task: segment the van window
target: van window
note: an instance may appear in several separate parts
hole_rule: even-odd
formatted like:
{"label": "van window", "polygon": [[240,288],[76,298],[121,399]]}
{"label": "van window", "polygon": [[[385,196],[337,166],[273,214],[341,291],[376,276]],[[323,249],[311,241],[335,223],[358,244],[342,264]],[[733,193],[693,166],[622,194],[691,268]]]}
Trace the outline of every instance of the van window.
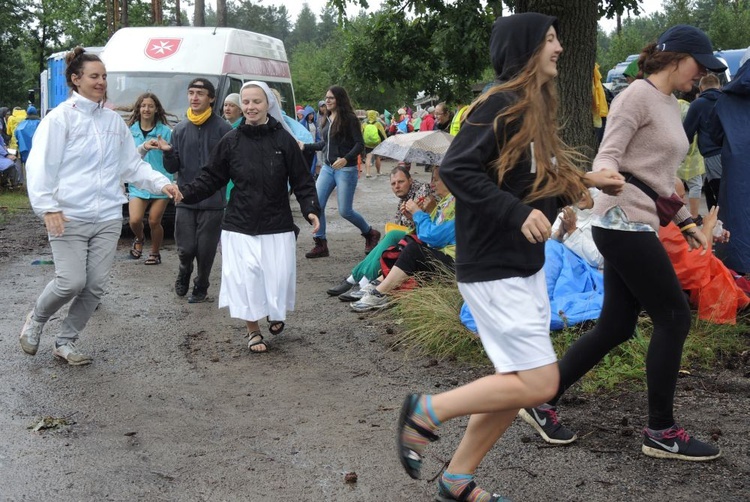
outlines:
{"label": "van window", "polygon": [[239,93],[243,84],[243,82],[239,79],[231,77],[229,77],[230,86],[229,87],[229,94],[234,93]]}
{"label": "van window", "polygon": [[168,114],[168,118],[173,125],[185,117],[188,106],[187,95],[187,87],[191,80],[200,76],[206,78],[218,87],[218,78],[214,76],[206,76],[190,74],[133,72],[112,72],[108,74],[108,86],[107,90],[108,106],[111,104],[113,108],[122,110],[126,109],[130,111],[138,96],[145,92],[152,92],[158,97]]}

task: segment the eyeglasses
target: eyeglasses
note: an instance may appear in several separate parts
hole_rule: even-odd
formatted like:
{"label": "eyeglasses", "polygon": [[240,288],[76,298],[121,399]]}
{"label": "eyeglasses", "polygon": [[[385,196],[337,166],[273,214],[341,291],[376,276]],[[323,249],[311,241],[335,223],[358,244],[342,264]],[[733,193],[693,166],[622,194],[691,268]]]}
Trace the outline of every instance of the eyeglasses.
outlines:
{"label": "eyeglasses", "polygon": [[332,96],[327,96],[323,99],[325,99],[325,101],[335,101],[336,98]]}

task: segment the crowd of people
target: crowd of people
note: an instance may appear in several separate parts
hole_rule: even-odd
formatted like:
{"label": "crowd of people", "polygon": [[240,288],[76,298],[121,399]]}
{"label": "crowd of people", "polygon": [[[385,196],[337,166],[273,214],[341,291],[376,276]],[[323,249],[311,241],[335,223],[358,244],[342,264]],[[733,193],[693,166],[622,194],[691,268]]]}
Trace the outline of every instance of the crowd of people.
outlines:
{"label": "crowd of people", "polygon": [[[742,169],[750,143],[741,132],[750,107],[750,71],[746,62],[723,89],[712,73],[724,70],[704,32],[682,24],[671,28],[642,50],[633,82],[613,100],[591,171],[580,171],[581,156],[560,138],[556,81],[562,48],[557,18],[535,12],[498,18],[488,41],[496,82],[469,105],[452,109],[444,103],[414,113],[404,106],[392,115],[369,110],[361,122],[344,87],[332,85],[317,106],[298,107],[296,119],[284,115],[281,96],[264,82],[250,81],[224,99],[221,116],[214,112],[217,91],[209,79],[197,77],[188,84],[186,118],[171,128],[158,97],[150,92],[138,97],[127,120],[106,107],[106,68],[99,58],[78,47],[65,58],[70,98],[39,121],[34,106],[6,121],[7,109],[1,109],[0,172],[23,164],[31,205],[46,227],[56,271],[28,314],[19,338],[23,352],[36,355],[46,322],[69,302],[52,353],[73,366],[92,363],[76,343],[101,299],[120,235],[122,203],[127,202],[134,237],[127,254],[136,261],[144,257],[146,213],[152,241],[144,265],[161,265],[162,218],[170,200],[176,202],[175,239],[178,261],[174,293],[190,302],[207,302],[212,265],[221,242],[222,258],[219,306],[246,323],[248,351],[256,355],[270,350],[259,323],[265,318],[270,334],[280,335],[296,298],[296,243],[300,230],[295,224],[288,196],[294,194],[304,219],[312,226],[314,246],[305,256],[311,259],[329,256],[325,208],[335,189],[339,214],[364,237],[364,257],[328,294],[348,303],[355,313],[388,307],[395,289],[415,287],[413,279],[444,271],[454,275],[495,373],[441,394],[408,394],[398,419],[398,457],[408,475],[418,479],[424,452],[445,420],[470,416],[464,436],[438,482],[438,500],[504,500],[476,485],[475,469],[518,414],[550,444],[569,444],[578,437],[561,422],[557,407],[562,394],[614,348],[631,338],[642,310],[654,325],[646,361],[648,421],[643,431],[642,453],[653,457],[707,462],[722,455],[717,445],[691,437],[673,416],[675,391],[683,344],[691,328],[691,304],[711,316],[720,310],[706,293],[750,271],[750,216],[744,201],[750,185]],[[550,297],[545,279],[545,242],[557,240],[603,275],[603,303],[596,325],[573,344],[559,361],[550,341]],[[398,203],[394,218],[382,233],[353,207],[362,161],[365,178],[381,176],[382,161],[372,151],[389,136],[436,130],[456,136],[440,166],[431,166],[431,184],[415,181],[407,165],[397,165],[388,176]],[[735,284],[733,306],[743,309],[750,301]],[[700,215],[701,189],[706,191],[708,213]],[[698,79],[700,95],[689,96]]]}

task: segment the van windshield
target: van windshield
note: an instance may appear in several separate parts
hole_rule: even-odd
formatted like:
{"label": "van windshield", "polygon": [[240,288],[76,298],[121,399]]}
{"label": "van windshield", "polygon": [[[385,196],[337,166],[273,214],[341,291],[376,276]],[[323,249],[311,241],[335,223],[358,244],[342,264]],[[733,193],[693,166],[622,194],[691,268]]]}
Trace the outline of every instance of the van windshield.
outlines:
{"label": "van windshield", "polygon": [[[146,92],[151,92],[157,96],[168,114],[169,121],[173,124],[184,118],[188,107],[187,92],[187,87],[191,80],[201,75],[188,74],[162,73],[110,72],[107,77],[108,84],[107,91],[108,102],[118,111],[132,111],[132,106],[140,95]],[[218,88],[219,82],[217,76],[205,77]]]}

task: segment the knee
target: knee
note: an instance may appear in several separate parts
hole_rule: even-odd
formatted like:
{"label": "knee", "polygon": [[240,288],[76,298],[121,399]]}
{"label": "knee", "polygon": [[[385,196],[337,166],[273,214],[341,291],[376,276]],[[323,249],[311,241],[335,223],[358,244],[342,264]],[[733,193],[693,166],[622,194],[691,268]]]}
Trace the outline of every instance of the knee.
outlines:
{"label": "knee", "polygon": [[82,292],[86,284],[85,274],[81,274],[81,276],[75,277],[60,275],[57,276],[55,285],[58,295],[64,298],[71,298],[76,296]]}
{"label": "knee", "polygon": [[150,216],[148,221],[149,223],[149,227],[152,229],[161,227],[161,216],[156,217],[152,217]]}

